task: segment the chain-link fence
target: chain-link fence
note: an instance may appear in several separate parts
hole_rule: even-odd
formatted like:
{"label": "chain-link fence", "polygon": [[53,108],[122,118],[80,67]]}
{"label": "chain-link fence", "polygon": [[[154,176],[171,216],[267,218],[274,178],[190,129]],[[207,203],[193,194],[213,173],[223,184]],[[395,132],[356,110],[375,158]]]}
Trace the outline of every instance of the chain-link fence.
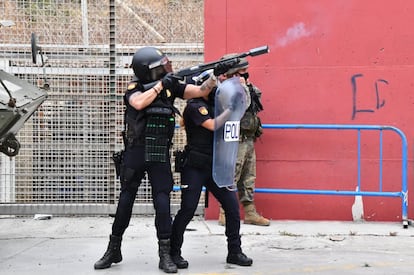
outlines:
{"label": "chain-link fence", "polygon": [[[123,148],[121,133],[123,129],[123,94],[133,72],[129,67],[133,55],[138,48],[149,45],[162,49],[172,60],[174,68],[182,68],[203,62],[203,0],[197,0],[27,0],[0,1],[0,68],[39,87],[49,86],[48,98],[26,123],[17,136],[22,146],[19,153],[14,159],[0,153],[0,214],[29,214],[43,212],[62,214],[88,214],[113,213],[118,199],[119,187],[111,158],[112,153]],[[153,212],[148,181],[144,179],[137,195],[135,213]],[[33,63],[31,36],[34,32],[43,55],[44,67],[37,57],[37,64]],[[185,142],[184,130],[177,129],[173,149],[182,148]],[[173,207],[179,203],[179,192],[172,192]],[[177,108],[182,109],[184,101],[176,100]],[[175,182],[179,185],[179,174],[174,174]]]}

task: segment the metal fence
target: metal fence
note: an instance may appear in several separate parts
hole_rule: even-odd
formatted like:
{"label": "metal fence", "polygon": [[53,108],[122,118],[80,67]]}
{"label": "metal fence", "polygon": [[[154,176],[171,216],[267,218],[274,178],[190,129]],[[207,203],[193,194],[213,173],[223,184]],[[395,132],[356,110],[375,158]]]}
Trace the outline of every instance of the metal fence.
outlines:
{"label": "metal fence", "polygon": [[[48,98],[23,127],[17,137],[22,146],[18,155],[12,159],[0,153],[0,214],[32,214],[42,212],[61,214],[105,214],[114,212],[119,193],[119,184],[115,176],[111,156],[112,152],[122,149],[123,107],[122,97],[133,71],[129,68],[133,53],[139,48],[148,45],[159,47],[168,54],[176,69],[203,62],[203,4],[203,0],[71,0],[0,0],[0,68],[37,86],[49,85]],[[153,213],[148,180],[144,179],[138,192],[134,213]],[[33,64],[30,41],[32,33],[36,34],[38,43],[44,54],[45,66]],[[177,129],[173,149],[184,146],[185,138],[182,130]],[[174,192],[172,196],[173,208],[178,205],[180,192]],[[176,105],[180,110],[183,106],[183,101],[177,100]],[[179,175],[174,173],[175,181],[179,184]]]}
{"label": "metal fence", "polygon": [[[256,188],[255,193],[287,194],[316,195],[362,196],[393,197],[401,199],[401,218],[404,229],[409,226],[408,214],[408,186],[407,182],[408,172],[408,143],[405,134],[398,128],[391,126],[367,125],[309,124],[264,124],[263,129],[305,130],[334,131],[350,131],[357,134],[356,151],[357,169],[356,174],[356,190],[346,190],[344,187],[339,190],[327,189],[329,190],[315,189],[303,189],[281,188]],[[393,181],[397,180],[401,177],[401,184],[396,191],[389,186],[384,186],[383,178],[384,178],[383,164],[384,160],[383,151],[384,146],[383,139],[383,131],[394,132],[399,136],[401,144],[401,175],[397,174]],[[369,190],[367,182],[363,184],[361,178],[362,167],[361,152],[361,132],[367,132],[372,130],[378,134],[378,183],[374,190]],[[372,141],[369,143],[372,150],[376,143]]]}

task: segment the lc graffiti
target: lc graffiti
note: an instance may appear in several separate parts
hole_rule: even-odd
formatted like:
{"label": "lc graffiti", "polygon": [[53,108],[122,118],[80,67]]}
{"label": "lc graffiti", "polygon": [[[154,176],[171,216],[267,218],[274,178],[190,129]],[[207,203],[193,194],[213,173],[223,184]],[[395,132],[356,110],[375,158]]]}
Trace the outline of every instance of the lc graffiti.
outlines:
{"label": "lc graffiti", "polygon": [[362,109],[364,108],[359,109],[357,105],[357,100],[359,91],[358,86],[357,79],[363,77],[363,74],[356,74],[351,77],[351,78],[353,102],[352,115],[352,120],[354,120],[356,116],[357,113],[362,113],[367,112],[372,113],[381,108],[384,107],[385,103],[385,99],[382,98],[380,90],[381,86],[387,85],[389,84],[387,80],[381,79],[377,79],[374,83],[374,90],[370,91],[371,92],[375,93],[376,102],[372,104],[374,108],[370,109]]}

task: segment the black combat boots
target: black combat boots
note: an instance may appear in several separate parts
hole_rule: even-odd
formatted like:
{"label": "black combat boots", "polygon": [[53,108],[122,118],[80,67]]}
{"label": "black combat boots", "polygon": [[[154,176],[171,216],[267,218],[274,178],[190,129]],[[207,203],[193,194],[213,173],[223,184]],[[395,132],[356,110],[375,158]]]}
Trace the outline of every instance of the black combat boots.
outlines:
{"label": "black combat boots", "polygon": [[110,235],[110,239],[107,250],[106,251],[103,257],[94,264],[94,268],[97,269],[103,269],[108,268],[110,267],[112,263],[118,263],[122,261],[121,249],[121,245],[122,237],[118,237],[113,235]]}
{"label": "black combat boots", "polygon": [[183,269],[188,268],[189,263],[188,262],[188,261],[184,259],[181,255],[174,255],[176,256],[171,256],[172,261],[175,263],[178,269]]}
{"label": "black combat boots", "polygon": [[244,253],[240,252],[238,253],[229,253],[226,260],[228,264],[229,263],[234,264],[242,266],[251,266],[253,262],[253,260],[245,255]]}
{"label": "black combat boots", "polygon": [[177,268],[176,264],[172,261],[170,254],[170,240],[168,239],[162,239],[158,241],[159,247],[159,259],[160,257],[159,265],[159,269],[161,269],[166,273],[177,273]]}

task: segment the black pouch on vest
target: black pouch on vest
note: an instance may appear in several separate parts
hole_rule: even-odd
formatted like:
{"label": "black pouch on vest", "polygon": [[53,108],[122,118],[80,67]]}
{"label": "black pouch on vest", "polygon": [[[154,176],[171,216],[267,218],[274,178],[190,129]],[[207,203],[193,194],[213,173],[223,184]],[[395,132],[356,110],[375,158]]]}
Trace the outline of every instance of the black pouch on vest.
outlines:
{"label": "black pouch on vest", "polygon": [[148,162],[167,162],[169,147],[168,142],[169,142],[168,138],[157,136],[146,136],[145,139],[145,161]]}
{"label": "black pouch on vest", "polygon": [[175,125],[175,121],[173,117],[168,115],[160,114],[152,114],[147,116],[145,131],[145,162],[165,162],[169,161],[169,150],[174,130]]}

